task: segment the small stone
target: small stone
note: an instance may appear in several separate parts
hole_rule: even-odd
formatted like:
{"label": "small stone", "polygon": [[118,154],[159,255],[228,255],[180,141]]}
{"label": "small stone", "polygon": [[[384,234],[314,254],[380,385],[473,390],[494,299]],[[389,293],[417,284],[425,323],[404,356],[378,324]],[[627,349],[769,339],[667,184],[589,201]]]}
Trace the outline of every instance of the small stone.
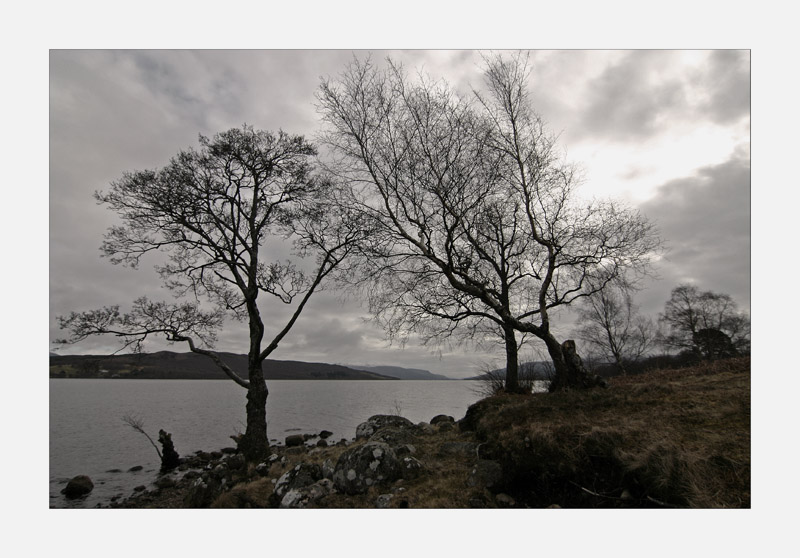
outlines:
{"label": "small stone", "polygon": [[140,465],[136,465],[138,466],[134,466],[129,469],[128,472],[135,472],[143,470],[144,467]]}

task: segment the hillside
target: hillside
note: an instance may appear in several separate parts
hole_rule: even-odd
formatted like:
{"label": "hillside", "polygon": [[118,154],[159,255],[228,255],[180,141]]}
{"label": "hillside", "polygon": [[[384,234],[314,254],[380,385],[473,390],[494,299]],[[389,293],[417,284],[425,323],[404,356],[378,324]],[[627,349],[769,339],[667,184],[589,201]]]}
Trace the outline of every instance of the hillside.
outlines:
{"label": "hillside", "polygon": [[369,366],[348,364],[347,367],[349,368],[371,372],[403,380],[451,380],[453,379],[443,375],[430,373],[428,370],[407,368],[392,366]]}
{"label": "hillside", "polygon": [[[50,377],[83,378],[173,379],[229,379],[208,357],[193,353],[178,353],[167,351],[146,354],[102,355],[50,355]],[[264,362],[265,377],[270,380],[392,380],[396,378],[367,371],[353,369],[339,365],[294,361],[268,360]],[[229,353],[220,353],[221,358],[239,375],[247,377],[247,356]]]}

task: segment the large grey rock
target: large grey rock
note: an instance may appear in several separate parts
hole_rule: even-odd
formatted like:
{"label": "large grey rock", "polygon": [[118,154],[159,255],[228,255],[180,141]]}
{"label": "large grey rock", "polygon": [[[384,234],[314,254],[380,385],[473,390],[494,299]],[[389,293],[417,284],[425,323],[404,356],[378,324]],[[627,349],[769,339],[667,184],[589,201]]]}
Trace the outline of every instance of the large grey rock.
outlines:
{"label": "large grey rock", "polygon": [[89,477],[85,475],[78,475],[70,480],[66,486],[61,492],[69,499],[79,498],[87,495],[92,491],[94,486],[93,483]]}
{"label": "large grey rock", "polygon": [[366,493],[371,486],[391,482],[401,477],[402,471],[401,465],[394,452],[387,444],[380,442],[369,442],[361,446],[356,447],[342,453],[337,462],[333,477],[334,484],[339,491],[351,495]]}
{"label": "large grey rock", "polygon": [[322,479],[322,470],[318,464],[300,463],[280,477],[276,483],[274,491],[279,498],[283,498],[290,490],[303,488],[309,486]]}
{"label": "large grey rock", "polygon": [[378,430],[385,427],[391,427],[401,429],[413,429],[414,425],[411,421],[403,417],[395,415],[374,415],[365,422],[358,425],[356,431],[356,439],[367,438],[371,436]]}
{"label": "large grey rock", "polygon": [[416,442],[417,437],[415,432],[408,428],[400,428],[392,426],[385,426],[377,430],[369,437],[370,441],[377,441],[386,443],[393,448],[402,445],[407,445]]}
{"label": "large grey rock", "polygon": [[332,480],[327,479],[322,479],[310,485],[289,489],[283,496],[280,502],[280,508],[306,508],[313,507],[318,501],[332,492],[334,488]]}

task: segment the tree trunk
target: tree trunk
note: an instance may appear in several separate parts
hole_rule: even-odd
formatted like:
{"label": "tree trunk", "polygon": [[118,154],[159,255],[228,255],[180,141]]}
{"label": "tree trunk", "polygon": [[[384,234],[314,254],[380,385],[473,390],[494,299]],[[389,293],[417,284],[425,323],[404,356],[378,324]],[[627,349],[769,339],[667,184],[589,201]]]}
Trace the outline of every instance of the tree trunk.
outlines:
{"label": "tree trunk", "polygon": [[248,301],[248,308],[250,331],[250,346],[248,356],[248,375],[249,383],[246,407],[246,431],[238,445],[239,449],[248,461],[256,462],[266,457],[269,447],[267,432],[266,407],[268,391],[263,373],[261,353],[261,342],[263,337],[264,329],[254,297]]}
{"label": "tree trunk", "polygon": [[523,391],[520,387],[518,376],[519,367],[518,362],[518,345],[516,341],[515,332],[513,328],[505,327],[504,334],[506,350],[506,364],[505,391],[509,393],[519,393]]}
{"label": "tree trunk", "polygon": [[597,386],[607,387],[605,380],[596,375],[590,373],[583,367],[582,360],[576,350],[576,346],[574,340],[568,340],[560,344],[549,332],[544,339],[555,368],[555,376],[549,387],[549,392],[571,389],[586,389]]}
{"label": "tree trunk", "polygon": [[246,413],[246,430],[238,445],[239,449],[248,461],[255,462],[265,457],[268,451],[266,407],[268,392],[260,361],[254,365],[251,363],[249,374],[249,386],[247,394]]}

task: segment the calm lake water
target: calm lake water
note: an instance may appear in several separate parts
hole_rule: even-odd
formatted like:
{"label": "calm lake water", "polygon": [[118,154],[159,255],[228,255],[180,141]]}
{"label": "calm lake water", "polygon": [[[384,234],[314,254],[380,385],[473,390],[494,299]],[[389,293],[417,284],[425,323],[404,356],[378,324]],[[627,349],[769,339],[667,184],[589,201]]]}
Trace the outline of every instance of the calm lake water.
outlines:
{"label": "calm lake water", "polygon": [[[245,430],[245,390],[231,381],[164,380],[50,379],[50,508],[95,507],[98,503],[107,504],[114,495],[128,497],[137,485],[149,485],[154,480],[160,464],[156,451],[146,438],[121,421],[124,415],[137,415],[144,421],[144,430],[156,441],[159,428],[170,432],[178,453],[184,456],[199,450],[212,451],[235,445],[229,436]],[[413,422],[428,421],[437,414],[451,415],[457,420],[463,417],[468,406],[481,397],[475,393],[476,381],[304,381],[274,380],[267,383],[270,391],[267,408],[269,439],[282,442],[291,433],[318,433],[324,429],[334,433],[330,441],[354,438],[357,425],[376,414],[400,414]],[[60,492],[70,478],[81,474],[88,475],[94,483],[95,489],[83,500],[67,501]],[[143,466],[141,471],[129,472],[130,467]]]}

